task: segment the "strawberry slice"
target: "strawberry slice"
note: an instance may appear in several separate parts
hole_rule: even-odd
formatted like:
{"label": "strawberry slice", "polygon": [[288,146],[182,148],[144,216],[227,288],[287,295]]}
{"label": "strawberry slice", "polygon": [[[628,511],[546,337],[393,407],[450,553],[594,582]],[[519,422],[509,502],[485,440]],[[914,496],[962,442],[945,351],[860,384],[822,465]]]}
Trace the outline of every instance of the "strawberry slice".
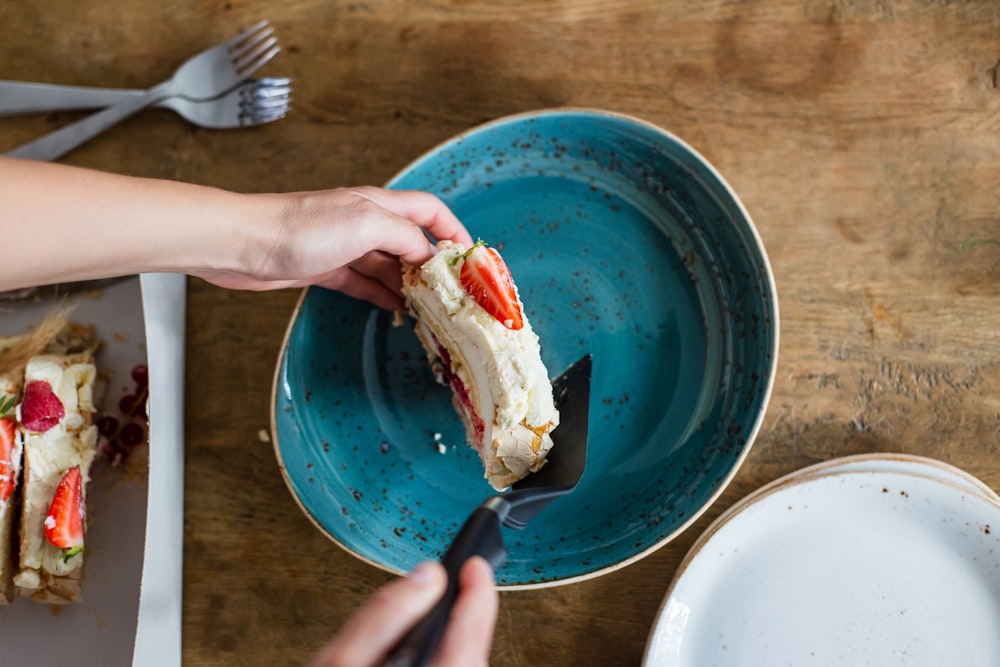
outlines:
{"label": "strawberry slice", "polygon": [[65,561],[83,551],[84,539],[84,529],[82,499],[82,477],[80,467],[74,466],[65,472],[56,490],[44,522],[45,535],[49,542],[64,551],[62,557]]}
{"label": "strawberry slice", "polygon": [[513,330],[520,330],[523,326],[523,310],[510,272],[506,264],[497,251],[488,247],[483,241],[479,241],[461,257],[464,259],[460,272],[460,281],[465,290],[483,308],[506,327]]}
{"label": "strawberry slice", "polygon": [[31,381],[24,389],[20,419],[23,426],[28,429],[35,432],[44,432],[55,426],[65,415],[65,409],[59,398],[55,395],[49,382],[42,380]]}
{"label": "strawberry slice", "polygon": [[16,447],[16,433],[15,422],[8,418],[0,418],[0,504],[5,503],[15,490],[17,483],[13,458]]}

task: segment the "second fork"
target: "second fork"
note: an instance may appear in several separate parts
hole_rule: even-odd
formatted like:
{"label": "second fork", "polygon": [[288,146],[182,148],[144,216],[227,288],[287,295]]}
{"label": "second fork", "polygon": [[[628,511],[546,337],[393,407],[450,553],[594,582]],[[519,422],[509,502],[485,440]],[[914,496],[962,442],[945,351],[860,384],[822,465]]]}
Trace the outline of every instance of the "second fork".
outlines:
{"label": "second fork", "polygon": [[[79,86],[7,80],[0,80],[0,117],[4,117],[106,108],[141,96],[147,91],[140,89],[121,89],[92,86]],[[271,77],[250,80],[262,88],[261,97],[276,97],[290,93],[291,79]],[[154,105],[160,107],[171,107],[171,101],[179,99],[195,103],[215,103],[224,96],[203,100],[192,100],[186,97],[165,98]]]}
{"label": "second fork", "polygon": [[[192,100],[185,97],[171,97],[160,101],[154,106],[171,109],[193,124],[204,128],[225,129],[268,122],[284,117],[290,106],[291,80],[287,78],[266,77],[247,81],[225,95],[207,100]],[[70,86],[0,80],[0,116],[10,116],[80,110],[107,107],[140,97],[144,94],[144,90]]]}

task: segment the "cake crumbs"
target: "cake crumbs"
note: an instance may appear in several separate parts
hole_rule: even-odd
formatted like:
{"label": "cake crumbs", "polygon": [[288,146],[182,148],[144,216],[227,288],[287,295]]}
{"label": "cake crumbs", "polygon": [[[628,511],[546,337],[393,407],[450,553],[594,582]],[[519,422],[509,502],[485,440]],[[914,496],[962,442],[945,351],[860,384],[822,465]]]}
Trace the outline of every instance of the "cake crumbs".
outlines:
{"label": "cake crumbs", "polygon": [[270,442],[270,437],[268,433],[265,429],[260,429],[258,432],[258,438],[260,442],[266,443]]}
{"label": "cake crumbs", "polygon": [[433,437],[438,453],[442,455],[446,454],[447,448],[443,442],[441,442],[442,434],[436,432]]}

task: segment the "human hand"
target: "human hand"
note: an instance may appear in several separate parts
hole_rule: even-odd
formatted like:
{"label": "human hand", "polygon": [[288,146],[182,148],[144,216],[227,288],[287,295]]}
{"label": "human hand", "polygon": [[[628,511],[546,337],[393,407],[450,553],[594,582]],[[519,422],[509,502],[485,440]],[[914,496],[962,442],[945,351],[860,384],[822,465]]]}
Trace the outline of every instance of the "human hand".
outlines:
{"label": "human hand", "polygon": [[[335,638],[315,656],[309,667],[375,667],[382,664],[387,654],[410,628],[433,607],[445,590],[447,578],[444,568],[437,562],[426,562],[414,569],[407,577],[396,580],[380,588],[346,623]],[[488,663],[498,605],[492,569],[485,560],[478,556],[470,559],[461,567],[459,578],[459,594],[433,664],[437,667],[474,667]]]}
{"label": "human hand", "polygon": [[186,273],[224,287],[259,290],[316,285],[332,288],[391,310],[402,306],[400,258],[417,265],[435,252],[424,234],[471,245],[472,238],[451,211],[435,195],[417,191],[395,191],[371,186],[285,194],[242,194],[174,181],[129,177],[64,165],[0,157],[0,198],[5,205],[0,231],[15,236],[23,229],[32,229],[34,252],[9,255],[0,276],[0,290],[152,272]]}
{"label": "human hand", "polygon": [[434,249],[423,231],[440,240],[447,239],[471,245],[473,240],[454,214],[434,195],[417,191],[394,191],[370,186],[280,195],[251,195],[257,207],[251,220],[266,220],[244,254],[243,267],[195,271],[191,273],[220,286],[241,289],[261,290],[314,285],[331,288],[390,310],[402,307],[400,259],[417,265],[432,256]]}

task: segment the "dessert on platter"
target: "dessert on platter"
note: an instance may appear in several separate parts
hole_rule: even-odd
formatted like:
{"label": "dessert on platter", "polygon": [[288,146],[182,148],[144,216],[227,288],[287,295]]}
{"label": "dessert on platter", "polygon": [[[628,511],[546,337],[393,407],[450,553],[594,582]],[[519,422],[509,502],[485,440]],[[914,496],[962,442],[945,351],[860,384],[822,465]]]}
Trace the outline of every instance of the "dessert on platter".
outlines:
{"label": "dessert on platter", "polygon": [[[171,524],[179,506],[169,500],[154,506],[149,500],[150,461],[148,444],[147,389],[149,359],[163,359],[165,367],[177,368],[173,347],[163,341],[183,341],[183,328],[172,309],[183,304],[183,280],[173,281],[179,276],[161,276],[169,291],[159,289],[159,277],[151,281],[134,276],[94,290],[67,286],[56,293],[45,288],[31,298],[4,302],[0,330],[0,375],[12,379],[19,388],[13,406],[2,415],[13,421],[23,447],[23,414],[25,370],[32,359],[48,356],[65,357],[89,353],[97,370],[90,399],[96,411],[89,416],[97,430],[97,447],[86,486],[81,467],[81,496],[85,497],[84,552],[68,559],[67,566],[81,564],[79,579],[52,577],[52,585],[41,589],[10,587],[11,601],[0,596],[0,665],[153,665],[163,656],[163,639],[180,638],[170,624],[157,621],[179,611],[180,585],[169,564],[179,564],[182,553],[164,538],[177,533]],[[13,513],[11,539],[0,543],[0,559],[13,558],[12,574],[21,574],[20,526],[26,489],[23,458],[11,509]],[[163,465],[152,470],[168,486],[170,499],[181,499],[175,477]],[[59,476],[51,498],[42,501],[42,539],[49,545],[43,526],[63,475]],[[182,435],[170,406],[161,420],[169,431]],[[147,338],[146,317],[157,322],[159,339]],[[64,486],[63,497],[70,497],[75,488],[72,474]],[[54,511],[51,535],[56,541],[60,512]],[[160,456],[159,463],[181,464],[180,457]],[[160,400],[167,405],[178,405],[179,393]],[[154,299],[144,294],[144,284],[156,289]],[[146,568],[153,587],[142,586]],[[167,394],[178,387],[171,378]],[[68,399],[64,405],[68,420],[71,414]],[[55,434],[58,425],[43,434]],[[49,575],[38,572],[40,582]],[[166,442],[181,443],[167,436]]]}
{"label": "dessert on platter", "polygon": [[415,329],[438,381],[451,388],[453,404],[464,425],[468,444],[478,450],[488,482],[499,491],[543,467],[552,444],[550,432],[560,423],[553,399],[551,382],[540,355],[539,339],[530,326],[509,269],[497,251],[478,241],[471,249],[449,241],[440,241],[436,255],[421,266],[403,265],[403,291],[409,311],[416,321]]}

